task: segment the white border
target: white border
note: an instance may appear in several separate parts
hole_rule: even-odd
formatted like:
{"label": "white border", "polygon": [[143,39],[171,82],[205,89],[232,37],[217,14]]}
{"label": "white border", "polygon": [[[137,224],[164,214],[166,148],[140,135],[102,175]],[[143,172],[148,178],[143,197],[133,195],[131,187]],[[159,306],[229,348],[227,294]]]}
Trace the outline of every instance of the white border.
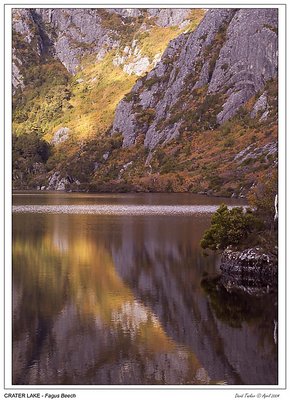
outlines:
{"label": "white border", "polygon": [[[5,332],[5,379],[2,388],[9,389],[18,392],[25,393],[38,391],[42,394],[46,392],[60,394],[64,391],[87,397],[98,396],[106,397],[109,393],[119,396],[134,397],[158,395],[165,393],[168,398],[175,398],[181,396],[185,398],[191,398],[198,395],[200,399],[214,395],[214,398],[234,398],[236,393],[252,393],[257,397],[258,392],[262,394],[267,393],[278,394],[277,389],[280,393],[287,394],[284,390],[286,383],[285,375],[286,347],[286,322],[285,318],[286,310],[284,306],[286,299],[285,285],[286,281],[286,260],[285,256],[286,246],[285,230],[286,226],[286,189],[284,184],[286,177],[286,140],[285,133],[286,129],[285,118],[286,104],[285,100],[286,88],[285,69],[286,57],[285,51],[286,45],[286,28],[285,24],[286,8],[283,3],[276,4],[270,1],[261,1],[238,3],[227,1],[217,4],[213,2],[195,4],[185,0],[181,5],[173,1],[161,1],[157,2],[150,0],[138,4],[130,2],[124,3],[117,1],[110,3],[103,1],[84,4],[74,4],[67,1],[55,1],[41,2],[33,0],[29,1],[8,1],[5,6],[5,133],[5,190],[4,194],[5,206],[5,283]],[[12,232],[11,221],[11,141],[11,14],[11,8],[44,8],[48,7],[57,8],[77,8],[94,7],[98,8],[109,7],[141,8],[148,6],[152,7],[189,8],[263,8],[274,7],[279,9],[279,384],[271,386],[242,385],[238,386],[182,386],[177,385],[169,386],[130,386],[126,385],[122,386],[85,386],[81,385],[49,386],[13,386],[11,382],[11,350],[12,346],[11,339],[11,292],[12,272],[11,255],[11,236]]]}

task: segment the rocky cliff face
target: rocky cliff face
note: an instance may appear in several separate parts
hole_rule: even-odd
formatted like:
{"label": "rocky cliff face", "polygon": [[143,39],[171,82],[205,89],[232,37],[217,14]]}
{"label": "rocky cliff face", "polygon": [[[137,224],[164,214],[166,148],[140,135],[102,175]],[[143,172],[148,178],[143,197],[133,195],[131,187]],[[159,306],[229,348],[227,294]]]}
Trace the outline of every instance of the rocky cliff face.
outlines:
{"label": "rocky cliff face", "polygon": [[[130,91],[138,76],[141,76],[155,67],[170,40],[186,30],[192,30],[205,12],[203,10],[177,9],[95,9],[30,8],[32,9],[15,9],[12,14],[13,48],[13,75],[12,79],[14,98],[14,119],[13,130],[17,135],[31,130],[31,126],[46,135],[46,139],[50,140],[54,133],[63,126],[58,114],[63,114],[65,121],[69,121],[69,127],[72,131],[72,135],[86,137],[96,133],[104,133],[112,123],[115,107],[125,94]],[[61,93],[52,93],[66,90],[66,106],[59,104],[46,117],[47,109],[34,111],[33,98],[39,97],[36,102],[43,105],[49,97],[50,104],[62,97]],[[80,119],[90,119],[83,126],[79,126]],[[103,96],[107,104],[99,98]],[[56,88],[57,84],[63,87]],[[51,122],[44,123],[46,119]]]}
{"label": "rocky cliff face", "polygon": [[[277,77],[277,9],[216,9],[209,10],[203,20],[194,32],[181,35],[170,43],[157,66],[142,79],[138,80],[132,91],[130,96],[121,101],[117,108],[112,132],[121,132],[124,137],[124,146],[133,145],[139,133],[145,134],[144,144],[151,149],[162,143],[179,136],[182,131],[189,129],[188,122],[197,129],[205,124],[205,128],[212,129],[233,117],[246,102],[265,87],[267,81]],[[267,91],[266,90],[260,103],[264,111],[267,107]],[[152,117],[147,124],[140,116],[150,113]],[[253,107],[252,112],[257,108],[257,104]]]}
{"label": "rocky cliff face", "polygon": [[[51,182],[66,182],[65,187],[74,190],[120,191],[124,190],[196,192],[229,196],[244,196],[252,186],[269,175],[277,166],[277,9],[211,9],[207,11],[190,9],[115,9],[15,9],[13,13],[13,132],[16,136],[36,134],[51,144],[50,153],[26,159],[23,155],[35,151],[35,144],[28,148],[25,141],[18,141],[20,148],[15,149],[14,177],[27,176],[16,184],[23,188],[36,187],[52,189]],[[41,173],[35,172],[34,162],[46,164]],[[38,142],[36,147],[41,147],[44,143]]]}
{"label": "rocky cliff face", "polygon": [[[187,9],[174,10],[169,9],[82,9],[40,8],[42,9],[14,9],[13,14],[13,27],[14,33],[19,34],[30,47],[31,51],[36,51],[40,56],[49,48],[54,57],[61,61],[68,71],[73,74],[77,73],[84,55],[94,54],[97,60],[102,59],[110,50],[122,47],[124,40],[129,43],[138,30],[147,31],[153,26],[166,27],[186,27],[190,21],[189,15],[191,10]],[[15,88],[21,85],[18,82],[17,61],[13,63],[15,72],[13,83]],[[15,45],[16,58],[19,49]]]}

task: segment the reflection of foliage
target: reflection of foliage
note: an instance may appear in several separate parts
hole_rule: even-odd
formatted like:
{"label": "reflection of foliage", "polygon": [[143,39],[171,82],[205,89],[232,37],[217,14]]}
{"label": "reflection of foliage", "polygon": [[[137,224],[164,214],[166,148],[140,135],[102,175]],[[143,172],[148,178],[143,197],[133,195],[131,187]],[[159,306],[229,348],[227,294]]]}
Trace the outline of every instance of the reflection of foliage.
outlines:
{"label": "reflection of foliage", "polygon": [[240,292],[233,292],[229,293],[220,283],[220,277],[213,278],[204,278],[201,283],[202,288],[209,296],[210,304],[215,313],[217,318],[226,323],[230,326],[236,328],[240,328],[245,321],[250,325],[253,321],[255,324],[259,323],[267,328],[267,332],[272,335],[272,331],[267,324],[272,324],[273,319],[277,318],[277,311],[273,305],[275,303],[275,299],[273,299],[273,295],[267,295],[260,297],[248,296],[250,295]]}
{"label": "reflection of foliage", "polygon": [[251,316],[252,308],[248,308],[246,303],[244,303],[240,300],[238,295],[233,293],[229,294],[223,287],[217,285],[219,278],[212,279],[214,280],[206,279],[202,279],[201,285],[210,298],[210,303],[217,317],[217,318],[233,327],[239,328],[246,319],[250,320]]}
{"label": "reflection of foliage", "polygon": [[62,262],[63,269],[59,271],[60,255],[50,247],[46,246],[39,239],[32,243],[16,241],[13,245],[13,279],[16,286],[20,285],[22,290],[21,302],[19,306],[21,311],[17,313],[18,318],[14,323],[14,337],[16,338],[22,334],[25,330],[33,331],[36,319],[41,317],[47,319],[57,315],[62,308],[66,298],[65,283],[63,272],[68,266],[64,259]]}
{"label": "reflection of foliage", "polygon": [[238,245],[242,242],[246,241],[250,234],[261,227],[261,223],[250,209],[246,209],[245,213],[242,207],[236,207],[230,210],[226,205],[222,204],[217,211],[213,214],[210,228],[205,232],[200,245],[205,249],[208,248],[212,250],[223,249],[230,245]]}

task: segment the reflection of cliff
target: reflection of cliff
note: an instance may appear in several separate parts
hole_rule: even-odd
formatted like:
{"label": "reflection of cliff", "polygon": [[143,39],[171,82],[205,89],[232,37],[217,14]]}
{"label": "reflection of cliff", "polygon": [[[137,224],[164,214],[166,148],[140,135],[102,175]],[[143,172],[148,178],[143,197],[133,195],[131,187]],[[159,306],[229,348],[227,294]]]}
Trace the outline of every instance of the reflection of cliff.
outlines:
{"label": "reflection of cliff", "polygon": [[244,321],[239,328],[231,326],[214,311],[200,285],[201,276],[205,270],[210,273],[215,271],[215,261],[213,257],[204,258],[200,253],[198,244],[201,233],[205,228],[204,217],[105,217],[68,215],[30,216],[16,215],[15,222],[13,250],[14,320],[14,373],[13,380],[15,384],[175,384],[221,382],[232,384],[275,384],[277,363],[275,355],[276,348],[271,343],[273,331],[270,324]]}
{"label": "reflection of cliff", "polygon": [[[21,225],[16,229],[13,245],[14,327],[13,363],[14,367],[13,384],[178,384],[182,383],[201,384],[209,383],[209,377],[194,354],[185,347],[177,344],[166,334],[155,313],[134,296],[130,288],[125,284],[116,271],[112,258],[100,240],[96,242],[76,217],[70,218],[57,216],[49,218],[45,229],[31,240],[25,228],[21,233]],[[43,217],[37,217],[41,223]]]}
{"label": "reflection of cliff", "polygon": [[[229,384],[277,384],[277,348],[273,342],[274,316],[271,321],[268,308],[264,319],[267,323],[253,320],[249,323],[245,322],[239,327],[233,327],[217,318],[209,304],[206,295],[200,292],[200,281],[202,273],[205,269],[204,262],[198,248],[194,248],[188,240],[189,232],[183,235],[181,229],[186,229],[187,223],[183,221],[175,227],[180,234],[174,232],[162,220],[152,219],[141,225],[133,224],[124,226],[122,246],[115,247],[112,243],[112,252],[117,271],[132,289],[137,297],[145,304],[150,307],[157,316],[167,334],[177,342],[187,346],[194,352],[205,367],[212,379],[225,381]],[[213,272],[213,260],[209,260],[208,272]],[[190,234],[198,236],[200,232],[192,230]]]}

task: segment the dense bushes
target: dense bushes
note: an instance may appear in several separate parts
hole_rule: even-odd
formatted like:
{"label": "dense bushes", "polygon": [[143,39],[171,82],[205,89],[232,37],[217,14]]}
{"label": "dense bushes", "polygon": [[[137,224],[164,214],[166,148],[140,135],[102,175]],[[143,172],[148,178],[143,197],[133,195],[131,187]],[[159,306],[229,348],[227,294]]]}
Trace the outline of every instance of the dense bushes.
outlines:
{"label": "dense bushes", "polygon": [[59,61],[53,60],[49,60],[50,62],[46,64],[41,64],[26,66],[24,77],[25,88],[22,92],[18,91],[13,97],[13,131],[17,134],[24,134],[31,131],[34,126],[38,131],[44,134],[48,132],[56,125],[59,118],[72,107],[69,101],[72,95],[70,81],[70,76],[64,67]]}
{"label": "dense bushes", "polygon": [[13,177],[15,185],[20,188],[35,187],[39,185],[39,182],[45,180],[46,167],[45,165],[51,153],[51,147],[47,142],[43,140],[37,132],[32,132],[32,133],[19,136],[13,135],[12,142],[12,157]]}
{"label": "dense bushes", "polygon": [[12,151],[13,167],[22,160],[27,160],[29,163],[42,162],[42,163],[47,161],[49,157],[51,149],[49,144],[41,138],[37,132],[33,132],[25,135],[17,136],[13,135],[12,144]]}
{"label": "dense bushes", "polygon": [[210,228],[205,232],[200,245],[205,249],[207,248],[213,250],[222,250],[231,245],[238,245],[245,242],[252,233],[261,229],[261,223],[259,220],[250,209],[245,210],[241,207],[236,207],[230,210],[226,205],[222,204],[213,216],[211,222]]}
{"label": "dense bushes", "polygon": [[259,181],[257,185],[249,191],[248,198],[251,208],[244,211],[242,207],[236,207],[230,210],[226,205],[222,204],[212,217],[210,228],[205,232],[201,241],[201,248],[215,250],[224,250],[228,245],[233,245],[240,248],[247,245],[254,246],[258,244],[271,253],[276,254],[277,250],[277,218],[274,218],[275,214],[275,198],[278,192],[278,174],[275,169],[271,174],[264,175]]}

